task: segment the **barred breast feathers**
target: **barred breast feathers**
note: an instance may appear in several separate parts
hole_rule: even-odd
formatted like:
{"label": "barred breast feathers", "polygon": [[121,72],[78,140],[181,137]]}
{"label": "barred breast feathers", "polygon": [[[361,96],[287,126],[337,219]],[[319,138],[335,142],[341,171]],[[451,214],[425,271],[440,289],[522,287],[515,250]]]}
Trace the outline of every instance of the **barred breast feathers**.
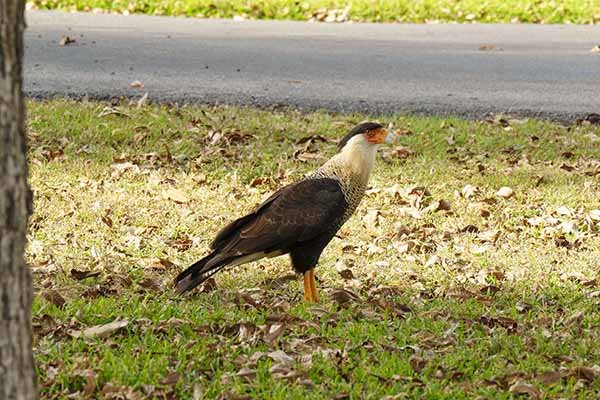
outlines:
{"label": "barred breast feathers", "polygon": [[369,177],[373,167],[376,154],[377,147],[368,144],[359,136],[353,138],[344,146],[340,152],[335,155],[307,178],[322,178],[326,177],[335,179],[339,182],[348,205],[348,211],[344,216],[344,221],[348,218],[358,206],[363,196],[368,184]]}

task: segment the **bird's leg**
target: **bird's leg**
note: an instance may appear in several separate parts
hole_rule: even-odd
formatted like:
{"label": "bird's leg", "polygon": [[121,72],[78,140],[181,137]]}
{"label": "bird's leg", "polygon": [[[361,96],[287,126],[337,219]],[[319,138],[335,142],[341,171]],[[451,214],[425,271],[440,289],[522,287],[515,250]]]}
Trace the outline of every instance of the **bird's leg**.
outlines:
{"label": "bird's leg", "polygon": [[317,287],[315,281],[315,270],[316,269],[312,268],[304,273],[304,300],[308,303],[315,303],[320,300],[317,295]]}
{"label": "bird's leg", "polygon": [[313,294],[313,300],[314,302],[318,302],[319,301],[317,291],[316,285],[315,272],[314,268],[312,268],[309,272],[311,276],[310,282],[311,286],[312,296]]}
{"label": "bird's leg", "polygon": [[312,293],[309,278],[309,274],[310,273],[306,272],[303,274],[304,286],[304,301],[307,302],[311,302],[312,297]]}
{"label": "bird's leg", "polygon": [[303,277],[304,279],[304,300],[307,302],[318,302],[318,297],[316,287],[315,277],[314,272],[314,267],[304,273]]}

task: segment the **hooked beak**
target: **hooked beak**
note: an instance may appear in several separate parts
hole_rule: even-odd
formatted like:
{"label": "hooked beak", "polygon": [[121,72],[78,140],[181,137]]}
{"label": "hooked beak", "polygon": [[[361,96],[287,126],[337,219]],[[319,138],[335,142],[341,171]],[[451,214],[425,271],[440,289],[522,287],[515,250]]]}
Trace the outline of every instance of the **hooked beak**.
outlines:
{"label": "hooked beak", "polygon": [[385,143],[390,144],[394,142],[396,138],[396,134],[395,133],[391,128],[387,128],[387,133],[384,140]]}

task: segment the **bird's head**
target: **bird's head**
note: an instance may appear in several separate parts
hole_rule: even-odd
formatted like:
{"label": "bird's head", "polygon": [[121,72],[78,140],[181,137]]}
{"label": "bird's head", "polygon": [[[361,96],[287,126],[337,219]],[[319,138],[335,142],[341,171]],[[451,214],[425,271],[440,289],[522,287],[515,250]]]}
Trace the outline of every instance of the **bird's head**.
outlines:
{"label": "bird's head", "polygon": [[364,122],[355,126],[338,144],[338,149],[341,151],[348,146],[371,147],[375,148],[379,145],[385,143],[391,143],[395,138],[395,134],[391,129],[387,129],[381,124],[374,122]]}
{"label": "bird's head", "polygon": [[381,124],[374,122],[363,122],[354,127],[339,143],[339,152],[331,160],[331,162],[338,165],[343,165],[344,170],[351,171],[355,175],[361,176],[366,183],[373,166],[378,146],[386,142],[390,143],[394,140],[395,136],[394,132],[390,129],[386,129]]}

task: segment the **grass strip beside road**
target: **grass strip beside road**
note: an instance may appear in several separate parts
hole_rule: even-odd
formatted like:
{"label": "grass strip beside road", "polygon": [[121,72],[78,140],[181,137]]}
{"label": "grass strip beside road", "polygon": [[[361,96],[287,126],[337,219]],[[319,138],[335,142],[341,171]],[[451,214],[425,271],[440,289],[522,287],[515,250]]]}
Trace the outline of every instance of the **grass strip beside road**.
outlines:
{"label": "grass strip beside road", "polygon": [[103,0],[34,0],[30,3],[33,8],[87,11],[100,10],[119,13],[137,13],[155,15],[182,15],[192,17],[215,18],[270,19],[308,20],[332,22],[393,22],[416,23],[432,22],[489,23],[544,23],[549,24],[564,23],[587,24],[600,22],[600,2],[593,0],[491,0],[483,2],[478,0],[423,0],[419,1],[403,0],[384,1],[368,0],[355,0],[351,2],[336,0],[310,0],[302,1],[280,0],[120,0],[113,1]]}

